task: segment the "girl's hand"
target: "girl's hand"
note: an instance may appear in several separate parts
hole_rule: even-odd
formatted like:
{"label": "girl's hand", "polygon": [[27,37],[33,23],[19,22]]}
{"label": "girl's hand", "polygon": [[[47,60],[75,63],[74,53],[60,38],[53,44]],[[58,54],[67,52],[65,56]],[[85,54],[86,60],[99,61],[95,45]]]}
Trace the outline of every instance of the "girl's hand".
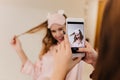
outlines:
{"label": "girl's hand", "polygon": [[20,40],[15,36],[12,37],[14,38],[12,38],[10,43],[14,49],[18,52],[22,50],[22,48]]}

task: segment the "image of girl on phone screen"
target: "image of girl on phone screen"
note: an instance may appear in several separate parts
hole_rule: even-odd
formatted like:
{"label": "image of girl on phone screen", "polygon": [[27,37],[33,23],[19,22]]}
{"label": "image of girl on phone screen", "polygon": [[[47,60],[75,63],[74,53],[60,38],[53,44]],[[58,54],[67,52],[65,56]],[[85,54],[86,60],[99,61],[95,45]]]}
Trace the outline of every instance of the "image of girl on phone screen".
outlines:
{"label": "image of girl on phone screen", "polygon": [[[53,50],[56,49],[57,45],[63,41],[64,39],[64,32],[65,34],[64,30],[66,25],[65,26],[66,17],[63,10],[58,10],[60,11],[50,14],[48,14],[47,19],[47,20],[42,23],[34,28],[29,30],[30,31],[28,31],[23,34],[30,33],[34,33],[39,31],[43,29],[46,29],[47,32],[42,41],[42,50],[41,50],[39,55],[38,58],[35,63],[33,63],[30,61],[22,48],[21,42],[20,41],[18,37],[19,36],[14,36],[11,41],[11,44],[14,49],[15,49],[18,54],[19,58],[20,57],[22,64],[21,72],[29,75],[35,80],[46,80],[46,79],[51,77],[54,67]],[[67,75],[66,79],[64,80],[81,80],[82,68],[82,62],[79,62],[79,63],[75,65],[72,69]],[[59,72],[58,73],[59,75]]]}
{"label": "image of girl on phone screen", "polygon": [[84,47],[83,39],[83,35],[80,29],[75,30],[72,34],[69,35],[72,36],[73,36],[73,42],[71,42],[71,46],[74,47]]}

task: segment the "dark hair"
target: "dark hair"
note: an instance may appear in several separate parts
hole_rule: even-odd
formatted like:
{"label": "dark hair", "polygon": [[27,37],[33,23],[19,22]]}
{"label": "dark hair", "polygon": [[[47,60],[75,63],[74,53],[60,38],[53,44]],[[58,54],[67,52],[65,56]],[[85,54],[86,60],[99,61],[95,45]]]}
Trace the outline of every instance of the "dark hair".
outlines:
{"label": "dark hair", "polygon": [[103,17],[103,19],[101,27],[101,34],[99,44],[99,51],[98,60],[96,64],[95,71],[95,77],[94,75],[93,80],[120,80],[120,41],[119,43],[120,35],[120,0],[108,0],[108,2],[105,9]]}

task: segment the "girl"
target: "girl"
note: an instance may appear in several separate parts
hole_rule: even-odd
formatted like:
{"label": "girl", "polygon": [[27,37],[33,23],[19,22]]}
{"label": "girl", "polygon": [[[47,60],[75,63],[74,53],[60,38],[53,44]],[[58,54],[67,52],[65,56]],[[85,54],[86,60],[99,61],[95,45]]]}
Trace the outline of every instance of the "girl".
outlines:
{"label": "girl", "polygon": [[74,37],[72,38],[74,38],[72,43],[71,46],[74,47],[84,47],[83,39],[83,35],[80,29],[78,29],[74,31],[70,36],[74,35]]}
{"label": "girl", "polygon": [[[19,40],[16,36],[11,40],[11,44],[13,47],[17,52],[22,62],[22,67],[21,72],[28,74],[33,77],[34,80],[44,80],[51,77],[51,75],[53,71],[54,62],[53,55],[53,50],[56,49],[57,45],[57,44],[61,43],[64,39],[64,32],[66,16],[63,13],[65,12],[61,11],[56,12],[58,13],[49,14],[47,18],[48,18],[47,20],[38,26],[26,32],[27,33],[36,33],[34,32],[40,31],[40,30],[45,28],[47,31],[47,32],[42,42],[43,42],[42,46],[43,46],[41,51],[39,55],[39,57],[35,64],[32,63],[28,58],[24,52],[22,48],[21,44]],[[75,66],[67,75],[67,76],[65,80],[81,80],[81,70],[82,70],[81,68],[82,62],[81,62]],[[59,75],[59,72],[58,73]]]}

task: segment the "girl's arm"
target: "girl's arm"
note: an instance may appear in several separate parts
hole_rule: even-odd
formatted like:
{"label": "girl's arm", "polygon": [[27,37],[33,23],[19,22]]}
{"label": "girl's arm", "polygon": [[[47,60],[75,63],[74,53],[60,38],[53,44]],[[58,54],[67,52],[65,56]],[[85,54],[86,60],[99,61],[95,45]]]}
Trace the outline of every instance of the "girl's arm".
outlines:
{"label": "girl's arm", "polygon": [[22,48],[20,40],[15,36],[14,36],[11,41],[12,42],[10,42],[12,46],[16,51],[21,60],[22,64],[26,64],[25,63],[27,60],[28,59]]}
{"label": "girl's arm", "polygon": [[26,55],[23,50],[19,50],[21,51],[17,51],[17,53],[20,58],[23,65],[25,64],[28,59]]}

